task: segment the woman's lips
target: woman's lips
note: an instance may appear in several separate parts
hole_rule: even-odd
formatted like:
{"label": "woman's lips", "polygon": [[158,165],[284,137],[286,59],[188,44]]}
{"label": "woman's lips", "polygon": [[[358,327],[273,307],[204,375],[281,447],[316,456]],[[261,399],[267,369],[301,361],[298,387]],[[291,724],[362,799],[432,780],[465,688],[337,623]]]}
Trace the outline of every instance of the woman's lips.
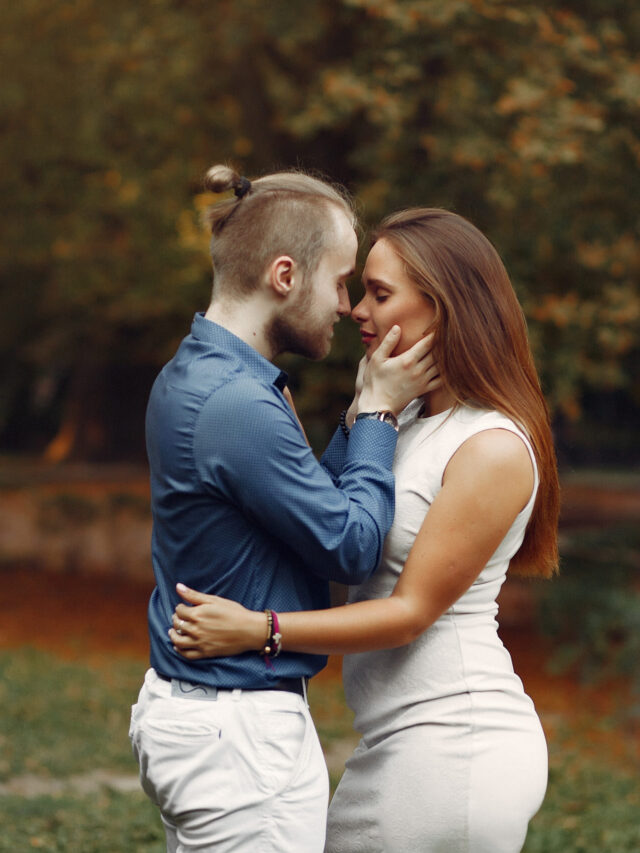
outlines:
{"label": "woman's lips", "polygon": [[363,345],[367,346],[376,336],[372,333],[361,331],[361,338]]}

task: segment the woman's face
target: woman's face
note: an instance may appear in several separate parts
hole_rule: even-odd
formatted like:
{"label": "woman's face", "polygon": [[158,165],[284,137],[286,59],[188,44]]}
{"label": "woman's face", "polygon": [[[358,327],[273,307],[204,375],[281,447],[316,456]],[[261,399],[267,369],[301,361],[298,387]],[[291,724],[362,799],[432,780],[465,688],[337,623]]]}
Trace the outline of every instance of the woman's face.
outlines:
{"label": "woman's face", "polygon": [[383,239],[375,243],[368,255],[362,278],[365,295],[352,311],[351,316],[360,326],[361,338],[369,359],[394,324],[400,325],[402,335],[392,355],[397,355],[405,351],[428,333],[435,317],[435,308],[432,301],[412,282],[405,271],[403,263],[389,242]]}

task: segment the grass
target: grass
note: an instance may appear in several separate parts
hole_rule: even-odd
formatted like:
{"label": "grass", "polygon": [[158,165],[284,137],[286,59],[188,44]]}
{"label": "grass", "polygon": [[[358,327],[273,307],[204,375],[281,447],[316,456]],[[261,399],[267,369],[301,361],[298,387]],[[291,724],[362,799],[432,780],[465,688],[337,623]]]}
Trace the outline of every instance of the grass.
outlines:
{"label": "grass", "polygon": [[524,853],[637,853],[640,849],[640,791],[637,774],[602,762],[582,758],[578,752],[551,755],[549,786],[546,799],[540,812],[531,823]]}
{"label": "grass", "polygon": [[144,667],[138,662],[123,662],[120,658],[112,667],[106,664],[99,669],[80,664],[65,663],[33,649],[19,650],[0,654],[0,705],[2,712],[0,723],[0,783],[13,776],[30,773],[46,777],[66,777],[87,771],[97,766],[120,772],[135,772],[135,766],[127,740],[129,710],[141,682]]}
{"label": "grass", "polygon": [[34,798],[0,797],[0,822],[3,828],[0,838],[0,852],[5,853],[24,853],[31,850],[47,851],[47,853],[165,853],[166,849],[163,830],[155,808],[144,796],[105,791],[102,795],[82,797],[64,796],[58,797],[42,796]]}
{"label": "grass", "polygon": [[[66,779],[98,769],[126,775],[137,773],[127,738],[129,712],[143,675],[144,663],[118,659],[86,664],[64,662],[45,653],[27,649],[0,653],[0,781],[31,774],[48,779]],[[640,787],[632,766],[584,747],[589,732],[579,735],[567,728],[554,734],[550,746],[550,781],[546,802],[531,826],[524,853],[636,853],[640,848]],[[0,853],[35,850],[91,853],[164,853],[164,836],[157,812],[141,793],[123,793],[105,788],[98,793],[79,794],[73,788],[56,795],[24,797],[0,793]],[[344,704],[341,685],[325,679],[312,687],[312,708],[326,752],[353,741],[352,716]],[[615,721],[594,720],[594,725],[615,725]],[[340,774],[333,773],[334,785]]]}

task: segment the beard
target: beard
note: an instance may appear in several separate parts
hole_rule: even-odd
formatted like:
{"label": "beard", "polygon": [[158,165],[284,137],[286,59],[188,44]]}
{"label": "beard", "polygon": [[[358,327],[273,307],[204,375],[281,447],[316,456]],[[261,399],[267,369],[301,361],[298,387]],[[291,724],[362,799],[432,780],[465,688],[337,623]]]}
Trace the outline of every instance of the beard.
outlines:
{"label": "beard", "polygon": [[284,315],[274,318],[267,332],[267,337],[273,352],[279,354],[287,352],[314,360],[318,360],[325,357],[328,353],[329,348],[325,324],[322,328],[318,321],[314,321],[314,307],[310,287],[306,292],[302,293],[297,303]]}

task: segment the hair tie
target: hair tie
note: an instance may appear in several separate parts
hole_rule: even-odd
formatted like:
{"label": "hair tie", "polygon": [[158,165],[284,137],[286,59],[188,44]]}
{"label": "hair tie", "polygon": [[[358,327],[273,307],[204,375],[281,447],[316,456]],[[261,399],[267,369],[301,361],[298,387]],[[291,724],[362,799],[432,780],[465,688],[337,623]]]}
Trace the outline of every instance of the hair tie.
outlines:
{"label": "hair tie", "polygon": [[241,176],[237,185],[234,189],[234,194],[239,200],[243,198],[250,190],[252,185],[250,180],[243,176]]}

